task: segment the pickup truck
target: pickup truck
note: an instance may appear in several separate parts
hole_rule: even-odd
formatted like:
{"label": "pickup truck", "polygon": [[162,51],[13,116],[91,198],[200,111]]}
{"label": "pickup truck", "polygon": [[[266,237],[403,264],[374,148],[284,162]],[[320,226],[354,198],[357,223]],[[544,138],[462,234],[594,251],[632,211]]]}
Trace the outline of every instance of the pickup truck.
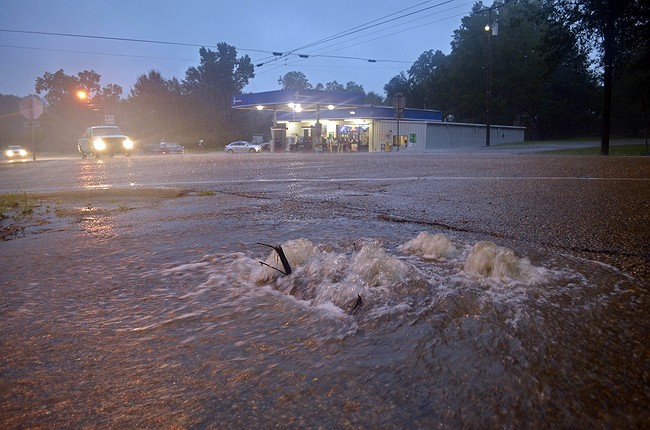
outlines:
{"label": "pickup truck", "polygon": [[90,154],[99,159],[103,154],[112,157],[117,153],[123,153],[126,157],[130,156],[134,149],[134,143],[116,126],[94,126],[87,129],[83,137],[78,140],[77,146],[83,160]]}

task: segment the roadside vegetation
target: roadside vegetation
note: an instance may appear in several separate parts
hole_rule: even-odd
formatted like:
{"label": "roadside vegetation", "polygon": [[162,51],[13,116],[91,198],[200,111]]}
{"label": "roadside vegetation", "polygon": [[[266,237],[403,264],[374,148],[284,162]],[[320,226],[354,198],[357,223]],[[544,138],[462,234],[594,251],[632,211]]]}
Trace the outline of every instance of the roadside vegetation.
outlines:
{"label": "roadside vegetation", "polygon": [[[583,138],[560,140],[547,140],[518,142],[506,143],[492,146],[495,148],[513,148],[511,149],[523,148],[527,149],[534,148],[537,153],[563,155],[596,155],[601,154],[601,150],[599,138],[593,137],[591,138]],[[650,155],[650,147],[644,143],[642,139],[613,139],[610,148],[609,154],[617,156],[645,156]]]}
{"label": "roadside vegetation", "polygon": [[[0,240],[10,240],[22,236],[29,231],[33,233],[50,229],[54,225],[59,224],[65,219],[75,222],[82,222],[90,217],[109,216],[113,213],[120,213],[134,209],[152,207],[156,205],[164,199],[179,198],[191,193],[187,190],[176,188],[148,189],[130,189],[109,189],[70,191],[50,193],[14,193],[0,194]],[[211,195],[198,193],[194,195]]]}
{"label": "roadside vegetation", "polygon": [[[647,146],[643,144],[638,144],[636,145],[612,145],[609,149],[609,155],[618,156],[636,156],[649,155]],[[580,148],[573,148],[549,151],[544,154],[572,155],[599,155],[601,152],[599,145],[594,147]]]}
{"label": "roadside vegetation", "polygon": [[26,217],[32,215],[35,207],[37,206],[37,202],[25,193],[19,194],[0,194],[0,220],[12,217],[17,218]]}

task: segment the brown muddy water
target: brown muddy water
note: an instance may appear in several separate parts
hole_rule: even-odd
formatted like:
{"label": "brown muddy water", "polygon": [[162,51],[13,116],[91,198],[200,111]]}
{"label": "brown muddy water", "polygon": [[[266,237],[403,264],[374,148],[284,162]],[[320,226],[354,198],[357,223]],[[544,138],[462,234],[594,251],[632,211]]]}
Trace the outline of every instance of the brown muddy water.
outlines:
{"label": "brown muddy water", "polygon": [[[524,216],[499,217],[506,206],[481,202],[486,227],[476,228],[478,215],[452,215],[472,206],[470,190],[482,184],[472,179],[454,178],[430,206],[413,187],[405,190],[401,180],[386,184],[360,179],[348,188],[334,181],[259,181],[206,183],[190,193],[152,194],[136,201],[91,194],[72,202],[54,201],[21,235],[0,243],[2,258],[0,316],[0,428],[498,428],[648,428],[650,389],[648,281],[576,251],[570,242],[589,235],[576,220],[571,226],[574,236],[553,233],[570,245],[562,246],[532,229],[546,220],[534,210],[541,204],[539,181],[526,182],[535,190],[520,198],[514,181],[499,179],[488,184],[493,196],[511,199]],[[288,277],[271,267],[284,269],[275,251],[257,242],[282,246],[293,271]],[[583,180],[568,198],[575,200],[606,181]],[[550,186],[562,211],[561,179],[550,179]],[[92,159],[79,165],[92,170]]]}

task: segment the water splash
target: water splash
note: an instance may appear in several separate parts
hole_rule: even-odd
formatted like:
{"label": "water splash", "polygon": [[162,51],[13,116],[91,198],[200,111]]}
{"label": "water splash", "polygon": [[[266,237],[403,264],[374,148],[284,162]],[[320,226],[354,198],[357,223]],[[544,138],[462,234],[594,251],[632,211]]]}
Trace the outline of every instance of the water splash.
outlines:
{"label": "water splash", "polygon": [[415,238],[398,247],[399,251],[409,254],[417,255],[426,260],[453,259],[460,253],[454,243],[443,234],[438,234],[432,235],[423,231]]}
{"label": "water splash", "polygon": [[539,279],[541,274],[539,269],[531,264],[528,258],[518,258],[511,249],[498,246],[494,242],[482,241],[475,244],[471,249],[466,259],[464,266],[464,271],[469,273],[478,275],[489,278],[505,280],[516,280],[530,282]]}

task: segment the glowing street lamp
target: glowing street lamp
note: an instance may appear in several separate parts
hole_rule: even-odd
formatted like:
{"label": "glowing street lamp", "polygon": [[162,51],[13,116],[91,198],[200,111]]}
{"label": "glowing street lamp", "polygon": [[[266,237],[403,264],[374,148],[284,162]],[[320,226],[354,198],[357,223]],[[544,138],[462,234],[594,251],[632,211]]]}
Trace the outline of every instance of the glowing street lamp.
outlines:
{"label": "glowing street lamp", "polygon": [[88,99],[88,93],[84,90],[79,90],[76,92],[76,96],[78,99],[83,101]]}
{"label": "glowing street lamp", "polygon": [[487,67],[486,74],[487,72],[486,95],[486,108],[485,112],[486,122],[486,146],[490,147],[490,135],[491,131],[490,116],[491,83],[492,77],[491,78],[492,71],[492,50],[491,41],[493,34],[493,29],[491,25],[492,21],[492,9],[489,12],[489,22],[485,25],[484,29],[487,34]]}

